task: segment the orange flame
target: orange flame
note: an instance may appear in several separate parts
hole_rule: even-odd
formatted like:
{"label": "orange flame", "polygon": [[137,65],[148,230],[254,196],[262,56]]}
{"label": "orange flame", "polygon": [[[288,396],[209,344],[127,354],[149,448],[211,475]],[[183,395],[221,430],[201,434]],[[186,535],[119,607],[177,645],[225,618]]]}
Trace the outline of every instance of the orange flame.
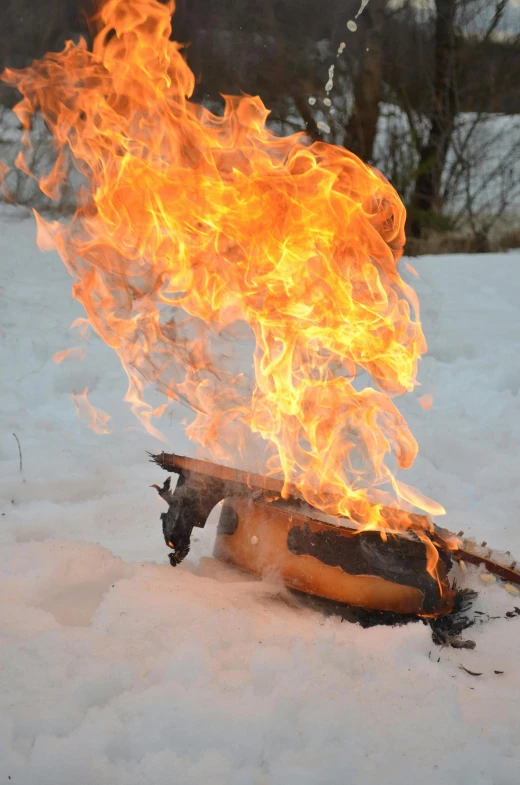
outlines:
{"label": "orange flame", "polygon": [[71,329],[76,328],[78,329],[80,339],[85,339],[86,336],[90,327],[90,323],[89,320],[81,317],[78,317],[73,321],[71,325],[70,324]]}
{"label": "orange flame", "polygon": [[88,420],[87,426],[99,434],[106,434],[110,433],[110,429],[106,425],[112,417],[102,410],[93,406],[88,399],[88,386],[84,391],[79,394],[74,391],[72,393],[72,398],[78,419],[83,420]]}
{"label": "orange flame", "polygon": [[426,393],[418,397],[418,401],[422,409],[425,411],[432,408],[434,401],[432,393]]}
{"label": "orange flame", "polygon": [[404,262],[404,264],[406,268],[411,274],[418,278],[420,278],[419,274],[415,267],[410,263],[408,262]]}
{"label": "orange flame", "polygon": [[[68,42],[62,54],[50,54],[29,68],[3,74],[25,96],[15,110],[27,130],[34,112],[41,112],[56,141],[57,157],[54,169],[39,181],[42,191],[55,199],[67,175],[69,154],[90,185],[80,195],[78,209],[69,224],[38,221],[42,247],[55,244],[74,280],[73,294],[83,305],[91,325],[118,354],[130,381],[126,399],[149,431],[159,436],[150,419],[162,413],[145,400],[146,389],[156,388],[173,401],[187,401],[195,413],[187,433],[216,459],[232,461],[234,448],[246,449],[255,435],[267,445],[267,468],[297,486],[306,500],[327,513],[352,517],[371,528],[384,528],[380,505],[397,497],[436,515],[443,508],[397,480],[387,463],[393,453],[398,468],[411,466],[418,446],[391,397],[414,389],[418,358],[426,350],[415,292],[400,278],[397,266],[404,244],[405,209],[394,189],[381,174],[344,149],[320,142],[310,144],[303,133],[279,139],[265,128],[268,112],[258,97],[226,97],[223,117],[189,101],[195,78],[180,53],[180,45],[170,40],[172,4],[146,0],[107,0],[97,16],[98,30],[91,53],[84,42]],[[235,334],[255,344],[252,374],[238,374],[231,358],[214,346]]]}
{"label": "orange flame", "polygon": [[86,349],[79,347],[73,347],[56,352],[53,356],[53,361],[58,364],[60,364],[66,359],[75,359],[81,362],[84,358],[86,353]]}

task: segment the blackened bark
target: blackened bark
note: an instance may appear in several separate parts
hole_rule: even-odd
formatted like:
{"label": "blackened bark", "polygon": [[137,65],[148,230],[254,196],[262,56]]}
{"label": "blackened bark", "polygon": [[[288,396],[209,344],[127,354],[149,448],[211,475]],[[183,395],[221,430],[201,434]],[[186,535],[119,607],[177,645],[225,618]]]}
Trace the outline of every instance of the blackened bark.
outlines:
{"label": "blackened bark", "polygon": [[[423,609],[424,614],[437,613],[442,604],[441,588],[437,580],[427,572],[427,550],[424,542],[398,535],[383,540],[379,532],[367,531],[353,535],[347,542],[343,532],[332,526],[323,525],[317,530],[300,521],[289,529],[286,546],[291,554],[311,556],[326,565],[340,568],[349,575],[369,575],[402,585],[418,589],[424,594]],[[441,562],[438,567],[443,583],[452,563],[448,552],[440,550],[439,555]]]}

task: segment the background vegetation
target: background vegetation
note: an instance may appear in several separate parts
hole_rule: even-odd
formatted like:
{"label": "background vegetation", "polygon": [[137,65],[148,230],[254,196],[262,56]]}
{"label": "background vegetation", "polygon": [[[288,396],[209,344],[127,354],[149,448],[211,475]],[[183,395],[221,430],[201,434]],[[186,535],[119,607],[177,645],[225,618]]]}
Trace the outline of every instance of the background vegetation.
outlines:
{"label": "background vegetation", "polygon": [[[397,188],[408,208],[408,252],[487,249],[520,245],[520,6],[513,0],[370,0],[359,16],[359,0],[180,0],[173,20],[175,39],[186,43],[185,54],[198,79],[195,98],[218,110],[221,94],[243,92],[260,95],[272,112],[270,122],[279,134],[305,129],[310,136],[346,146],[381,169]],[[59,50],[68,38],[89,35],[86,20],[94,10],[93,1],[71,0],[4,0],[0,16],[0,66],[22,67],[49,50]],[[17,100],[15,92],[0,84],[0,154],[4,160],[12,154],[17,128],[10,109]],[[36,198],[36,192],[21,174],[7,183],[10,197],[25,204]],[[44,128],[36,129],[35,155],[48,155]]]}

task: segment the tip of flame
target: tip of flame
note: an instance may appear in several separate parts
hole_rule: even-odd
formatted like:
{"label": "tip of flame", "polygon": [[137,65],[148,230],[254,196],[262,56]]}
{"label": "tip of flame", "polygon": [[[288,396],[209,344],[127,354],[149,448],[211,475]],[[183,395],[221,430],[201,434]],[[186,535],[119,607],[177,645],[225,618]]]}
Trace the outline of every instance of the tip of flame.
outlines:
{"label": "tip of flame", "polygon": [[36,221],[37,229],[37,243],[40,250],[44,252],[54,251],[56,249],[55,234],[60,230],[60,225],[58,221],[47,221],[33,208],[33,213]]}

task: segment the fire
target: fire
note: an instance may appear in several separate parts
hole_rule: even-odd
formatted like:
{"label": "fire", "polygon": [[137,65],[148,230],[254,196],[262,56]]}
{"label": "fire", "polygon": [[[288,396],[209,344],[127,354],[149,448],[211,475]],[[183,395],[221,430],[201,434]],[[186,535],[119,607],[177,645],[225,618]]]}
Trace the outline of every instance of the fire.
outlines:
{"label": "fire", "polygon": [[58,364],[60,364],[66,359],[75,359],[81,362],[84,358],[86,353],[86,349],[79,347],[73,347],[56,352],[53,356],[53,361]]}
{"label": "fire", "polygon": [[[412,465],[418,445],[391,398],[414,389],[418,360],[426,348],[416,294],[400,277],[397,264],[404,248],[405,209],[395,190],[380,173],[343,148],[319,142],[311,144],[303,133],[279,139],[265,128],[268,112],[258,96],[226,97],[223,117],[189,101],[195,81],[178,44],[170,40],[172,4],[147,0],[107,0],[96,17],[97,31],[91,53],[84,42],[68,43],[61,54],[50,54],[26,69],[5,71],[3,78],[24,95],[15,111],[27,130],[36,111],[42,114],[56,144],[56,164],[39,182],[42,192],[55,199],[68,174],[70,156],[85,180],[74,217],[68,222],[47,222],[38,216],[41,247],[55,246],[74,280],[73,295],[83,304],[91,326],[117,353],[129,380],[126,399],[151,433],[160,435],[152,421],[164,411],[146,400],[145,394],[157,389],[173,402],[188,402],[196,416],[186,430],[214,459],[232,461],[234,449],[246,449],[254,437],[267,446],[267,469],[298,488],[308,502],[330,514],[352,517],[365,527],[385,529],[381,504],[399,500],[437,515],[442,507],[398,481],[389,463],[393,454],[398,469]],[[214,348],[235,333],[254,342],[253,374],[239,373],[231,358]],[[435,570],[436,552],[432,545],[430,570]],[[26,169],[22,153],[16,165]]]}
{"label": "fire", "polygon": [[88,386],[83,392],[79,394],[74,391],[72,393],[72,399],[78,418],[82,420],[88,420],[87,425],[95,432],[99,434],[109,434],[110,430],[107,425],[111,418],[109,414],[100,409],[93,406],[88,399]]}

